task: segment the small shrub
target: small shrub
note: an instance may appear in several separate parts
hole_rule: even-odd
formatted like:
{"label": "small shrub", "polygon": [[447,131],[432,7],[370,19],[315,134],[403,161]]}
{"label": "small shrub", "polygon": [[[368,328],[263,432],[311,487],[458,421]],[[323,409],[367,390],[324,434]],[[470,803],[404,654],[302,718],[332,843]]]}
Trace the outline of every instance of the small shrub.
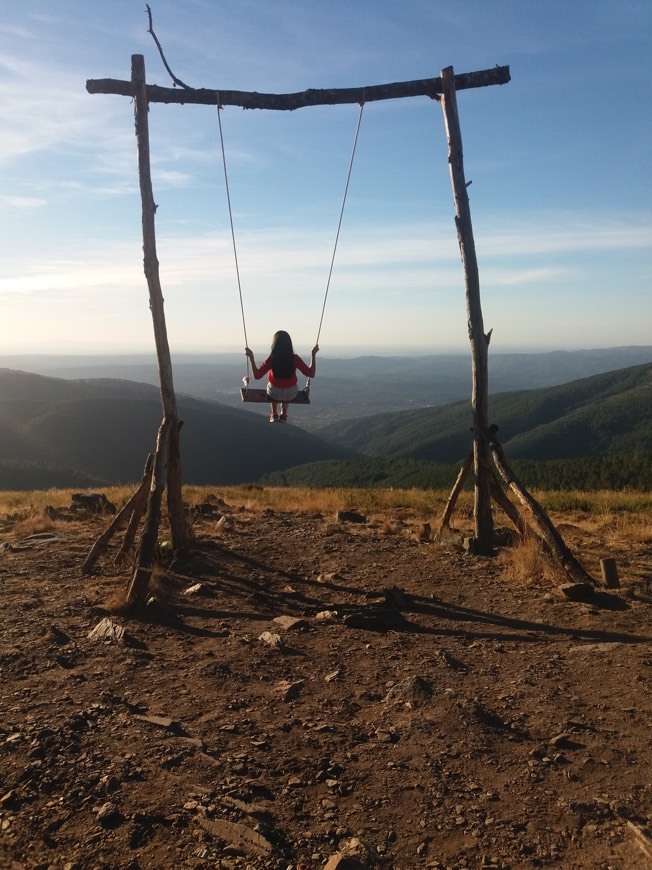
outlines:
{"label": "small shrub", "polygon": [[43,513],[31,512],[31,513],[14,523],[12,527],[12,532],[16,537],[23,538],[33,535],[45,532],[53,532],[62,527],[63,523],[51,519]]}
{"label": "small shrub", "polygon": [[499,559],[506,580],[526,585],[546,579],[550,579],[552,567],[543,551],[541,542],[531,534],[517,540],[514,545],[501,551]]}
{"label": "small shrub", "polygon": [[380,534],[387,536],[397,535],[398,531],[396,524],[388,518],[384,520],[379,529]]}

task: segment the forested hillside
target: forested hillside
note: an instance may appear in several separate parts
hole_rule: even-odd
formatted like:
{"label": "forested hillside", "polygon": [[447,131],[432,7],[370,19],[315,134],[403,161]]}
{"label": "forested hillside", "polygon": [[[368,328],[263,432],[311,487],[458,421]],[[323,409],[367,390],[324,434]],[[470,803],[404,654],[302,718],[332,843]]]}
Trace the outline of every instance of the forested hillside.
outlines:
{"label": "forested hillside", "polygon": [[[0,489],[18,489],[127,483],[140,479],[147,454],[153,450],[162,412],[158,390],[151,386],[125,381],[69,381],[0,369]],[[296,427],[266,423],[266,407],[261,406],[257,415],[186,397],[179,397],[179,414],[184,423],[182,431],[182,460],[184,480],[191,484],[223,484],[255,481],[264,473],[311,461],[352,456],[350,449],[329,443]]]}
{"label": "forested hillside", "polygon": [[[262,477],[260,483],[271,486],[330,488],[431,489],[451,489],[461,464],[445,464],[423,460],[367,458],[347,461],[323,461],[268,474]],[[642,454],[612,455],[579,459],[542,461],[517,459],[509,463],[527,488],[541,490],[621,490],[625,489],[647,492],[652,491],[652,453]],[[466,486],[471,487],[473,482],[469,479]]]}
{"label": "forested hillside", "polygon": [[[612,454],[652,453],[652,363],[590,377],[559,386],[542,389],[498,394],[490,397],[490,422],[499,426],[499,439],[512,459],[574,459]],[[449,463],[459,462],[468,450],[471,440],[472,411],[469,400],[444,407],[375,416],[325,427],[320,433],[326,438],[370,456],[399,457]]]}

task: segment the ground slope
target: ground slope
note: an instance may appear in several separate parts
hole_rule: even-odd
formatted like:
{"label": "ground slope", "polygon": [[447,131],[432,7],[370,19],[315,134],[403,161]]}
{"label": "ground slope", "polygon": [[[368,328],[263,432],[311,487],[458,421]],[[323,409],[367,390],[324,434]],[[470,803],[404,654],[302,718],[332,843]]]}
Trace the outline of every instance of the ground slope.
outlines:
{"label": "ground slope", "polygon": [[[125,642],[93,641],[88,635],[107,614],[105,603],[125,582],[129,569],[116,576],[108,558],[102,574],[82,579],[79,564],[102,526],[101,520],[72,521],[27,540],[5,523],[0,551],[2,700],[0,710],[0,863],[3,867],[192,868],[320,868],[339,850],[355,849],[359,867],[406,868],[643,868],[639,841],[652,821],[649,730],[651,718],[650,554],[626,548],[617,555],[628,594],[598,597],[592,605],[564,602],[546,584],[514,584],[497,561],[462,556],[453,539],[447,547],[417,542],[412,518],[405,512],[351,526],[315,515],[251,511],[243,504],[219,505],[219,512],[196,522],[197,550],[163,577],[146,621],[117,621],[129,632]],[[605,542],[567,524],[565,532],[594,572]],[[277,616],[303,621],[279,624]]]}

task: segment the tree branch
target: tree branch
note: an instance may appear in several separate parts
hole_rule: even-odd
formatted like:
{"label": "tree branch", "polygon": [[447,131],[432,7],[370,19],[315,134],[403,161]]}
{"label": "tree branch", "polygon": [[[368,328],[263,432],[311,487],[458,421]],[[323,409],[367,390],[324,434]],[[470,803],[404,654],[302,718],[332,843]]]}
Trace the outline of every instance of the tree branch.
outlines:
{"label": "tree branch", "polygon": [[148,31],[154,40],[159,52],[160,57],[175,86],[177,85],[184,89],[191,89],[190,87],[175,76],[168,64],[161,45],[153,29],[152,16],[150,5],[146,3],[146,8],[148,16],[149,26]]}

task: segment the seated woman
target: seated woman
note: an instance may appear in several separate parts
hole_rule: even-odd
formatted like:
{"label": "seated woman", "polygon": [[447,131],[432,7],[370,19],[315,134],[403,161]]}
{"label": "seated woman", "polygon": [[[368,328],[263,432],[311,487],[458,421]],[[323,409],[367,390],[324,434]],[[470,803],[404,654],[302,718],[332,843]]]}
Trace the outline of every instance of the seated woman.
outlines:
{"label": "seated woman", "polygon": [[[309,378],[314,378],[316,371],[316,355],[320,349],[317,344],[311,351],[311,363],[309,367],[298,355],[294,354],[291,336],[286,331],[277,331],[274,335],[270,354],[260,367],[256,365],[253,353],[247,346],[245,353],[251,363],[254,377],[257,381],[268,373],[267,393],[271,401],[270,422],[287,422],[287,405],[298,395],[297,370]],[[281,409],[279,416],[278,409],[280,403]]]}

